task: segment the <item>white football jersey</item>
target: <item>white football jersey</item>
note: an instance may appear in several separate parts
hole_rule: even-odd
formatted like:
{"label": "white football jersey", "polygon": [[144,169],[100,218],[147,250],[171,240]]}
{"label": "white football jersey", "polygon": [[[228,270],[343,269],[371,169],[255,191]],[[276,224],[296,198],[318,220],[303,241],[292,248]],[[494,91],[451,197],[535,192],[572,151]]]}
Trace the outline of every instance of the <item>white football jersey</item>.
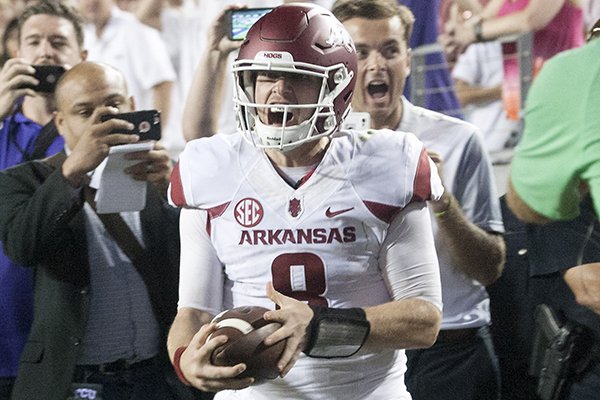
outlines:
{"label": "white football jersey", "polygon": [[[333,138],[323,159],[305,182],[299,188],[293,188],[280,176],[262,150],[254,148],[237,135],[220,135],[188,143],[173,173],[168,197],[174,205],[201,210],[183,210],[181,219],[182,259],[179,307],[194,307],[215,314],[227,308],[245,305],[257,305],[275,308],[265,294],[266,283],[272,281],[275,289],[287,295],[314,305],[333,307],[366,307],[406,298],[422,298],[441,307],[438,269],[429,217],[423,201],[441,196],[443,190],[435,169],[422,144],[411,134],[388,131],[372,131],[368,133],[342,132]],[[409,399],[403,384],[405,359],[403,351],[388,350],[376,353],[359,354],[349,358],[330,360],[302,357],[287,376],[245,389],[241,399],[281,398],[316,399]],[[387,243],[386,238],[392,220],[398,220],[398,240],[405,244],[402,256],[381,257],[383,248],[392,248],[397,242]],[[220,398],[239,398],[228,392],[219,394]],[[416,217],[407,215],[412,208]]]}

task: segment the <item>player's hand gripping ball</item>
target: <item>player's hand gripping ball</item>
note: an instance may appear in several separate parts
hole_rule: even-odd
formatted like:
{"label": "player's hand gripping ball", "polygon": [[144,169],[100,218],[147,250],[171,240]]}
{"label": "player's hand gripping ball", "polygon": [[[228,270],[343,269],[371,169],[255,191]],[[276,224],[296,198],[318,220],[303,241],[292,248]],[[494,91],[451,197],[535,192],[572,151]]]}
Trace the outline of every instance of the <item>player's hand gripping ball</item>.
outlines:
{"label": "player's hand gripping ball", "polygon": [[279,376],[277,364],[285,347],[285,340],[280,341],[268,347],[263,343],[264,339],[281,327],[281,323],[263,320],[263,314],[268,310],[262,307],[252,306],[245,306],[227,310],[216,316],[212,321],[218,324],[216,331],[212,333],[211,338],[220,335],[228,336],[228,341],[222,346],[218,347],[211,355],[211,362],[218,366],[231,366],[241,363],[246,363],[247,369],[237,377],[254,377],[258,379],[273,379]]}

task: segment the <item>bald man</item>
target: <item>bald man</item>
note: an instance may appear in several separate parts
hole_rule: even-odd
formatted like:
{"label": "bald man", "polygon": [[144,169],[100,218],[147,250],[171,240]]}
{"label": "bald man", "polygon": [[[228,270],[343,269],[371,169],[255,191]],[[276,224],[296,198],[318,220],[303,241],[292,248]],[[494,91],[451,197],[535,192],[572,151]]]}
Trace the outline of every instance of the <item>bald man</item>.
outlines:
{"label": "bald man", "polygon": [[[64,152],[45,160],[29,162],[1,172],[0,195],[3,200],[0,206],[0,234],[6,253],[18,263],[35,269],[35,315],[32,329],[23,353],[13,395],[15,400],[39,398],[63,400],[69,396],[95,395],[107,399],[173,399],[172,390],[166,382],[165,374],[173,373],[170,364],[164,361],[166,331],[176,312],[178,277],[178,211],[164,202],[166,185],[171,169],[168,153],[156,142],[152,150],[128,155],[139,161],[124,171],[135,179],[149,182],[145,209],[139,212],[126,212],[110,215],[111,222],[104,221],[105,214],[97,214],[85,194],[92,191],[87,185],[88,177],[105,158],[111,146],[136,142],[138,135],[110,133],[131,128],[128,122],[115,119],[102,122],[100,116],[133,110],[133,100],[128,94],[123,74],[111,67],[96,63],[84,62],[74,67],[63,76],[56,90],[57,110],[55,123],[66,144]],[[127,239],[117,239],[112,227],[123,224],[116,230]]]}

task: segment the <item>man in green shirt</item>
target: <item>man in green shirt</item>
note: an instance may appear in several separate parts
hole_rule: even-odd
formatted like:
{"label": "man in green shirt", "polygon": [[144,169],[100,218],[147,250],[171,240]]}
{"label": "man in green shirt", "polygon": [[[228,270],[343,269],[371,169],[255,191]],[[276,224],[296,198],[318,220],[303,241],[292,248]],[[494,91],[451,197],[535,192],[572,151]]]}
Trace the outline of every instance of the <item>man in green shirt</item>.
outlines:
{"label": "man in green shirt", "polygon": [[600,210],[600,41],[592,41],[583,47],[559,54],[545,65],[533,84],[527,99],[524,134],[519,144],[512,164],[511,179],[507,200],[510,206],[518,217],[527,222],[546,222],[550,220],[566,220],[575,218],[579,213],[580,200],[587,191],[591,192],[596,213]]}

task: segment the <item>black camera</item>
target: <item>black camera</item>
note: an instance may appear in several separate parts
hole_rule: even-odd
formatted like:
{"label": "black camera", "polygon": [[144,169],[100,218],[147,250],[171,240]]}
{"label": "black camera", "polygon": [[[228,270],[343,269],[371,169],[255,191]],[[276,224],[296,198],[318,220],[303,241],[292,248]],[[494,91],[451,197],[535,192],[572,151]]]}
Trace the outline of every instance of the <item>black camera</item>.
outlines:
{"label": "black camera", "polygon": [[45,93],[53,93],[55,89],[57,83],[60,78],[66,71],[64,67],[59,65],[32,65],[35,70],[34,77],[39,81],[38,85],[32,87],[35,91]]}
{"label": "black camera", "polygon": [[101,116],[101,121],[106,121],[110,119],[118,119],[125,120],[132,123],[134,125],[134,129],[129,131],[116,130],[111,133],[117,133],[136,134],[140,136],[140,140],[161,140],[161,135],[160,112],[156,110],[144,110],[139,111],[116,114],[107,114]]}

